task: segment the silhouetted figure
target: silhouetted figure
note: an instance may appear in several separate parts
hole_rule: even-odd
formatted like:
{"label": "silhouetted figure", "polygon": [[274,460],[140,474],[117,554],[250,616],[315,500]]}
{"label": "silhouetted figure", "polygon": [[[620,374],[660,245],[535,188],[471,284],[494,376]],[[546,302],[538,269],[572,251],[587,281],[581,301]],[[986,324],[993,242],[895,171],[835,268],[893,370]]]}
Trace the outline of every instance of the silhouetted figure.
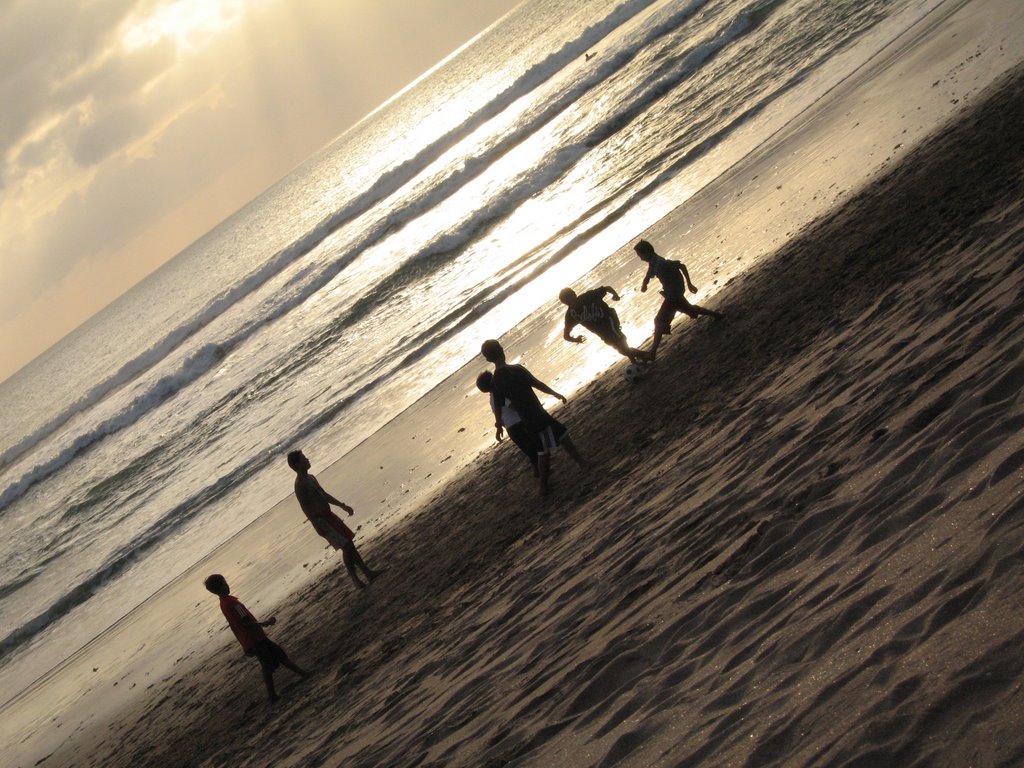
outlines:
{"label": "silhouetted figure", "polygon": [[230,588],[223,575],[213,574],[205,579],[204,584],[207,589],[220,597],[220,607],[230,627],[247,655],[255,656],[259,661],[270,702],[278,700],[273,681],[273,673],[280,665],[303,677],[308,676],[307,672],[291,662],[284,650],[266,636],[262,627],[273,626],[277,620],[273,617],[260,623],[247,608],[235,597],[230,594]]}
{"label": "silhouetted figure", "polygon": [[634,249],[640,259],[649,265],[641,286],[641,292],[645,292],[650,280],[656,276],[662,286],[662,293],[664,300],[655,318],[652,346],[648,357],[654,361],[662,336],[671,333],[671,323],[676,313],[681,312],[692,318],[704,315],[719,319],[725,317],[721,313],[689,303],[684,296],[687,287],[692,293],[697,291],[691,280],[685,265],[679,261],[666,259],[658,255],[651,244],[645,240],[640,240],[635,244]]}
{"label": "silhouetted figure", "polygon": [[561,446],[582,467],[588,467],[587,462],[580,456],[568,434],[567,428],[548,413],[540,403],[534,391],[539,390],[566,403],[566,398],[535,378],[524,366],[506,364],[504,350],[498,341],[491,339],[482,344],[481,353],[487,361],[495,365],[492,381],[493,391],[499,400],[506,398],[522,420],[535,442],[538,458],[538,472],[540,492],[543,496],[547,493],[551,453]]}
{"label": "silhouetted figure", "polygon": [[476,386],[482,392],[489,394],[490,406],[495,418],[496,431],[495,436],[496,441],[501,442],[504,429],[512,441],[526,456],[533,467],[535,477],[539,475],[536,441],[518,414],[507,399],[503,399],[500,405],[497,397],[493,391],[493,374],[490,370],[480,373],[476,380]]}
{"label": "silhouetted figure", "polygon": [[584,335],[574,336],[570,333],[576,325],[581,325],[597,335],[604,342],[618,351],[632,362],[647,361],[650,356],[646,353],[630,347],[622,330],[616,311],[605,303],[604,296],[609,295],[614,302],[621,298],[611,286],[601,286],[578,295],[570,288],[563,289],[559,294],[559,300],[567,307],[563,337],[567,341],[578,344],[585,341]]}
{"label": "silhouetted figure", "polygon": [[287,457],[288,464],[297,473],[294,489],[299,505],[318,533],[336,550],[342,550],[344,564],[352,581],[357,588],[362,589],[367,585],[357,577],[357,568],[363,573],[368,582],[374,580],[382,571],[369,568],[358,552],[354,544],[355,533],[330,509],[331,503],[343,509],[351,516],[354,510],[345,503],[334,498],[321,487],[315,476],[309,473],[311,464],[301,451],[297,450],[289,453]]}

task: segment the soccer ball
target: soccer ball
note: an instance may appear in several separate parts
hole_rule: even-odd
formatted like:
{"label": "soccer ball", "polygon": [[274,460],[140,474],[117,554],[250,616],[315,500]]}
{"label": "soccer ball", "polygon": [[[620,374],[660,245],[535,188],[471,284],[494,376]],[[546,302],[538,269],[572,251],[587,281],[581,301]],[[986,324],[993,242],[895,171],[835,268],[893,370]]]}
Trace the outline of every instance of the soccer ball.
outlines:
{"label": "soccer ball", "polygon": [[644,375],[643,370],[640,366],[634,363],[631,363],[625,367],[624,374],[625,378],[629,383],[634,384],[642,380]]}

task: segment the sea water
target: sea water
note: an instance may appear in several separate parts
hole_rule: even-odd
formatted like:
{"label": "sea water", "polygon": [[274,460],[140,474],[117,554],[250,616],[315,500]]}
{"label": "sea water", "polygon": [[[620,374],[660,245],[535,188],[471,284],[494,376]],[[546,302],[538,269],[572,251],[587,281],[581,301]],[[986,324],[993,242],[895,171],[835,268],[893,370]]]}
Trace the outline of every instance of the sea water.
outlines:
{"label": "sea water", "polygon": [[945,4],[936,0],[536,0],[524,4],[350,130],[0,386],[0,613],[0,690],[8,701],[269,509],[291,485],[283,454],[300,445],[323,466],[346,454],[476,356],[481,339],[503,335],[541,307],[551,312],[558,289],[594,268],[855,69],[903,29]]}

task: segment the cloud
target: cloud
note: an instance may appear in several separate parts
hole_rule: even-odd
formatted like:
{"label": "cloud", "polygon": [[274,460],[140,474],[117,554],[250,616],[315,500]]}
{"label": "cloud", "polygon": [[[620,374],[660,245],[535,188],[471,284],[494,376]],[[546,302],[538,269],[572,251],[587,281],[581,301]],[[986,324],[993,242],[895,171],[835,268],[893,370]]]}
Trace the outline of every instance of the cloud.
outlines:
{"label": "cloud", "polygon": [[98,0],[87,5],[71,0],[49,0],[41,3],[23,2],[15,4],[0,14],[0,101],[5,107],[0,113],[0,157],[5,157],[10,149],[23,141],[35,127],[67,109],[68,105],[53,97],[68,75],[100,59],[113,43],[118,27],[132,10],[140,5],[139,0]]}
{"label": "cloud", "polygon": [[86,166],[95,165],[126,145],[132,140],[144,135],[152,125],[150,116],[145,114],[137,103],[127,102],[108,107],[99,118],[94,118],[80,129],[72,147],[72,156],[79,165]]}
{"label": "cloud", "polygon": [[[27,76],[8,80],[5,98],[22,107],[11,111],[18,116],[8,120],[8,145],[1,177],[10,185],[66,149],[83,168],[100,162],[145,134],[166,119],[167,112],[179,105],[160,104],[150,88],[152,83],[171,70],[177,59],[174,44],[165,41],[148,48],[137,49],[127,54],[114,53],[108,48],[57,82]],[[43,88],[48,89],[43,99]]]}
{"label": "cloud", "polygon": [[95,165],[149,133],[166,120],[169,114],[180,107],[180,100],[163,101],[159,90],[147,90],[148,86],[171,69],[176,60],[176,49],[168,40],[150,48],[140,49],[130,55],[116,58],[110,57],[94,70],[77,78],[66,86],[66,90],[80,93],[79,102],[88,106],[88,118],[75,122],[67,138],[74,160],[81,166]]}
{"label": "cloud", "polygon": [[90,99],[107,100],[119,100],[138,94],[144,87],[169,70],[178,60],[176,48],[171,40],[162,40],[149,47],[133,49],[129,51],[110,50],[93,60],[89,66],[80,68],[66,77],[53,91],[52,98],[66,104],[71,104]]}
{"label": "cloud", "polygon": [[[9,255],[0,267],[0,302],[5,318],[12,315],[83,260],[98,259],[124,245],[183,197],[192,184],[201,184],[218,170],[215,161],[188,173],[180,158],[196,155],[196,143],[216,142],[217,129],[209,127],[209,83],[191,83],[174,76],[179,57],[171,40],[125,52],[118,40],[122,23],[153,4],[123,0],[97,0],[82,14],[79,3],[23,3],[0,12],[0,100],[6,107],[0,111],[0,250]],[[230,142],[219,142],[224,158],[233,157]],[[162,142],[169,154],[155,158],[155,147]]]}
{"label": "cloud", "polygon": [[0,317],[10,318],[51,283],[69,273],[79,261],[101,259],[127,244],[170,209],[182,203],[194,189],[210,182],[222,169],[222,165],[238,161],[247,147],[240,141],[231,121],[214,119],[211,106],[201,101],[188,107],[161,132],[148,156],[132,159],[109,160],[99,166],[84,191],[67,196],[53,211],[36,221],[32,231],[20,245],[19,268],[8,261],[1,275],[4,295]]}

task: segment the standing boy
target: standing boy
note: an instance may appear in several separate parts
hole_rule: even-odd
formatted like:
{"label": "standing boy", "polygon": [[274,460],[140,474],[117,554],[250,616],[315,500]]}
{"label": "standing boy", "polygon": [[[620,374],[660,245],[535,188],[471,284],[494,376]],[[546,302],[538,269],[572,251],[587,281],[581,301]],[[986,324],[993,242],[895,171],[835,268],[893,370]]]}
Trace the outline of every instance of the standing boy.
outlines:
{"label": "standing boy", "polygon": [[506,363],[504,350],[498,341],[491,339],[482,344],[481,353],[486,360],[495,366],[492,381],[493,391],[498,400],[507,399],[532,435],[537,449],[539,486],[541,495],[547,494],[551,453],[561,446],[582,467],[588,466],[579,454],[568,434],[567,428],[545,411],[535,393],[535,389],[548,394],[564,402],[566,398],[535,378],[527,369],[519,365],[510,365]]}
{"label": "standing boy", "polygon": [[691,304],[684,296],[687,287],[692,293],[697,291],[691,280],[685,265],[679,261],[666,259],[657,254],[651,244],[645,240],[640,240],[635,244],[634,249],[640,259],[649,265],[641,286],[641,292],[645,292],[652,277],[656,277],[662,285],[662,293],[664,300],[655,318],[652,347],[649,353],[650,360],[654,360],[662,336],[670,333],[672,320],[677,312],[681,312],[693,318],[703,314],[720,320],[725,316],[713,310]]}
{"label": "standing boy", "polygon": [[648,360],[647,354],[630,347],[622,330],[616,311],[605,303],[604,296],[609,295],[614,302],[621,298],[611,286],[601,286],[578,295],[570,288],[563,289],[559,294],[559,300],[567,307],[563,337],[567,341],[579,344],[585,340],[583,336],[572,336],[571,331],[577,325],[581,325],[597,335],[600,339],[629,359],[631,363]]}
{"label": "standing boy", "polygon": [[264,632],[262,627],[273,626],[277,620],[273,617],[260,623],[237,598],[231,595],[229,586],[222,574],[212,574],[205,579],[204,584],[207,589],[220,597],[220,607],[230,627],[247,655],[255,656],[259,660],[269,699],[272,703],[278,699],[273,682],[273,673],[279,665],[283,666],[301,676],[306,677],[308,673],[291,662],[283,649],[268,638]]}
{"label": "standing boy", "polygon": [[[351,516],[355,512],[351,507],[327,493],[320,485],[315,476],[309,473],[311,463],[299,449],[289,453],[287,457],[288,464],[296,473],[294,492],[301,508],[318,533],[336,550],[340,549],[343,554],[343,560],[351,580],[358,589],[363,589],[382,572],[368,567],[360,556],[353,542],[355,534],[330,508],[331,503],[343,509]],[[357,567],[364,574],[367,584],[360,580],[357,575]]]}

